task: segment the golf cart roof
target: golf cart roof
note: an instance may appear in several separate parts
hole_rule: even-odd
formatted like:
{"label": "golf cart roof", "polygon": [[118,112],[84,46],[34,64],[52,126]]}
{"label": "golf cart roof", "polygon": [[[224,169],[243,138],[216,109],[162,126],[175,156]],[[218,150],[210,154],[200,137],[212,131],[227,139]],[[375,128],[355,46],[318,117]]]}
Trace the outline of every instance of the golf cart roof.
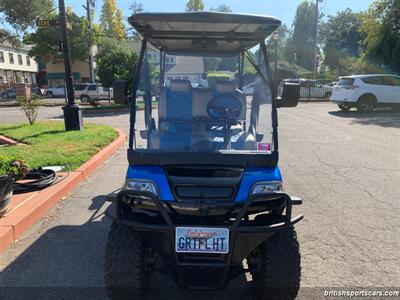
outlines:
{"label": "golf cart roof", "polygon": [[273,17],[260,15],[254,15],[238,14],[215,12],[187,12],[185,13],[139,13],[135,14],[129,18],[129,23],[145,38],[153,45],[157,48],[168,53],[185,54],[220,55],[233,55],[241,53],[243,50],[251,48],[269,36],[281,25],[281,21]]}

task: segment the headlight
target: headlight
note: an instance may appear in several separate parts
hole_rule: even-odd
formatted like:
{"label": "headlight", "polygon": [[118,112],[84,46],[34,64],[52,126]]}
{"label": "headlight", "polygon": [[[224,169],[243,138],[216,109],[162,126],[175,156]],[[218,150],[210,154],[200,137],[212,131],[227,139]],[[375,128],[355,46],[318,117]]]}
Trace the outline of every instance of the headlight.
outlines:
{"label": "headlight", "polygon": [[283,189],[282,182],[278,181],[276,182],[263,182],[257,183],[253,186],[251,194],[253,195],[258,194],[264,194],[276,192],[284,190]]}
{"label": "headlight", "polygon": [[155,195],[158,195],[157,187],[156,186],[153,182],[135,179],[127,179],[124,184],[123,187],[124,190],[127,190],[141,192],[147,192],[151,193]]}

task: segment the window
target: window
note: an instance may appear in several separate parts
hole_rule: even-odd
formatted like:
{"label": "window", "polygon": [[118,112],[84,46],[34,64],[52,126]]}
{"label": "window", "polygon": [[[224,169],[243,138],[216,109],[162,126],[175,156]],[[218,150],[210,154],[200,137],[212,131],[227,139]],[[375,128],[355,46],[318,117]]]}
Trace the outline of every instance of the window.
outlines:
{"label": "window", "polygon": [[166,62],[166,64],[175,64],[176,60],[177,59],[173,56],[166,56],[165,60]]}
{"label": "window", "polygon": [[382,85],[391,86],[400,86],[400,77],[392,76],[382,76],[380,80]]}
{"label": "window", "polygon": [[96,85],[89,85],[88,88],[89,91],[95,91],[96,89]]}
{"label": "window", "polygon": [[187,80],[189,80],[189,77],[187,76],[183,76],[182,79]]}
{"label": "window", "polygon": [[26,57],[27,66],[30,66],[31,65],[30,58],[31,57],[27,56]]}
{"label": "window", "polygon": [[14,64],[14,54],[10,52],[9,53],[9,62],[10,64]]}
{"label": "window", "polygon": [[0,76],[0,83],[3,83],[3,78],[4,77]]}
{"label": "window", "polygon": [[5,62],[4,57],[4,52],[2,51],[0,51],[0,63],[4,63]]}
{"label": "window", "polygon": [[355,80],[354,78],[341,78],[339,82],[338,83],[339,86],[349,86],[353,85],[353,84]]}
{"label": "window", "polygon": [[22,55],[18,54],[18,64],[20,65],[24,64],[23,63]]}
{"label": "window", "polygon": [[392,77],[393,83],[393,85],[396,86],[400,87],[400,77],[396,77],[394,76]]}
{"label": "window", "polygon": [[86,86],[83,84],[75,84],[74,88],[76,92],[77,91],[83,91],[84,90]]}
{"label": "window", "polygon": [[386,85],[384,77],[380,76],[373,76],[371,77],[361,78],[362,81],[367,84],[380,85]]}

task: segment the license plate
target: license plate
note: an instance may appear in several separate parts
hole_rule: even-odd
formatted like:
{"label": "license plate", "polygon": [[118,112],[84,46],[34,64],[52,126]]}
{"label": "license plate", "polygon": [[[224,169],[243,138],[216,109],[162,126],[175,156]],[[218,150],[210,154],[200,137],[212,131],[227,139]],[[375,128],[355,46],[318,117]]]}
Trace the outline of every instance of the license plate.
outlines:
{"label": "license plate", "polygon": [[176,252],[185,253],[219,253],[224,254],[228,253],[229,249],[229,230],[225,228],[217,228],[195,227],[176,227],[176,239],[175,246]]}

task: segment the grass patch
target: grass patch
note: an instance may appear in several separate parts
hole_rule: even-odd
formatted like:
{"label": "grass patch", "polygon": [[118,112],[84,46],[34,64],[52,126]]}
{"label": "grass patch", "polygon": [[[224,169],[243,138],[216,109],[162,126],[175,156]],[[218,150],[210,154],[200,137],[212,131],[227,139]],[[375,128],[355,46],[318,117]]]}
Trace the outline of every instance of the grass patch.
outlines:
{"label": "grass patch", "polygon": [[[98,104],[94,106],[90,106],[82,105],[80,106],[83,111],[91,111],[119,109],[129,109],[130,105],[117,104],[113,103],[108,103],[102,104],[104,103],[98,103]],[[139,100],[137,101],[136,102],[136,108],[139,109],[144,109],[145,104],[143,100]],[[152,105],[153,109],[158,107],[158,102],[156,101],[152,101]]]}
{"label": "grass patch", "polygon": [[66,170],[74,170],[111,142],[117,138],[117,132],[109,126],[86,123],[82,131],[65,131],[63,122],[38,122],[34,125],[22,124],[7,126],[0,126],[0,135],[3,135],[23,143],[15,146],[0,147],[0,154],[9,155],[14,155],[25,161],[30,169],[41,166],[60,165],[64,166]]}
{"label": "grass patch", "polygon": [[111,104],[101,105],[102,104],[95,106],[80,106],[83,111],[100,110],[118,109],[126,109],[130,107],[128,105],[116,104]]}

